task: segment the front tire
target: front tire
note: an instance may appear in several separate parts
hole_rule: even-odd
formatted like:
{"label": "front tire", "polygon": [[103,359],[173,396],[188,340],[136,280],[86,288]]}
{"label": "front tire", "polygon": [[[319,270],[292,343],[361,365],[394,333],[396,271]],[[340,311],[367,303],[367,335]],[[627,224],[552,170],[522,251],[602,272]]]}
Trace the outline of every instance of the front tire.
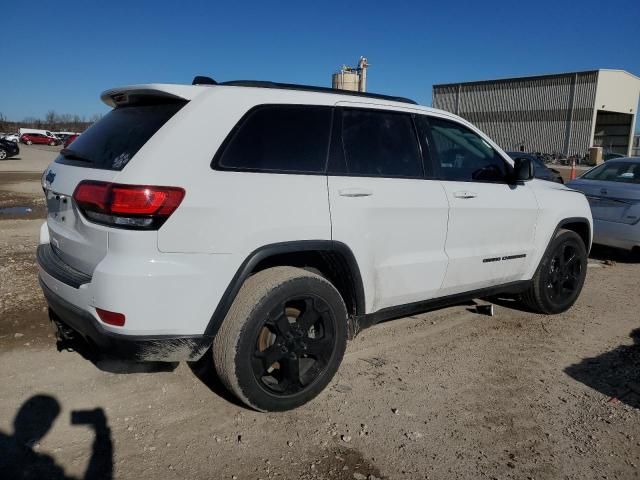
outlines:
{"label": "front tire", "polygon": [[214,363],[218,374],[225,386],[247,405],[259,411],[283,411],[299,407],[317,396],[331,380],[340,365],[346,348],[347,330],[347,311],[341,296],[334,286],[320,275],[295,267],[275,267],[258,272],[245,281],[213,342]]}
{"label": "front tire", "polygon": [[7,157],[7,152],[5,150],[1,149],[0,150],[0,160],[5,160]]}
{"label": "front tire", "polygon": [[31,140],[27,140],[26,144],[28,145],[32,145],[33,142]]}
{"label": "front tire", "polygon": [[575,232],[561,228],[552,240],[540,263],[529,288],[522,296],[523,303],[530,309],[538,313],[555,314],[568,310],[576,301],[582,289],[587,271],[587,253],[585,245],[581,237]]}

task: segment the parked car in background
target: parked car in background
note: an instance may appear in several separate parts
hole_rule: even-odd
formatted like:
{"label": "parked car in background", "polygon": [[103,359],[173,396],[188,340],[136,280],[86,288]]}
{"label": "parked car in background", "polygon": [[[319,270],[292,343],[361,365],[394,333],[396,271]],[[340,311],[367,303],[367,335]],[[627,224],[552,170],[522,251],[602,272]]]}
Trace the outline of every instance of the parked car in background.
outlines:
{"label": "parked car in background", "polygon": [[591,207],[594,224],[594,243],[615,247],[640,253],[640,157],[624,157],[626,158],[613,159],[590,170],[580,177],[568,183],[568,187],[581,191],[586,195]]}
{"label": "parked car in background", "polygon": [[66,131],[60,131],[58,132],[52,132],[60,141],[64,143],[70,136],[75,135],[76,135],[76,132]]}
{"label": "parked car in background", "polygon": [[625,155],[617,153],[606,153],[603,155],[603,159],[605,162],[614,159],[621,158],[625,158]]}
{"label": "parked car in background", "polygon": [[518,152],[506,152],[512,159],[523,158],[530,159],[534,166],[534,174],[535,178],[556,182],[562,184],[564,181],[559,171],[548,167],[544,163],[538,156],[530,153]]}
{"label": "parked car in background", "polygon": [[20,138],[19,134],[15,133],[11,133],[13,134],[8,134],[3,137],[4,140],[11,141],[11,142],[18,143]]}
{"label": "parked car in background", "polygon": [[0,139],[0,160],[4,160],[19,154],[20,151],[17,143],[3,139]]}
{"label": "parked car in background", "polygon": [[27,134],[41,134],[47,137],[56,139],[57,138],[51,131],[43,129],[21,128],[19,128],[19,132],[20,136]]}
{"label": "parked car in background", "polygon": [[28,145],[35,144],[43,144],[53,146],[60,145],[61,141],[54,137],[50,137],[40,133],[27,133],[29,134],[24,134],[20,137],[20,141]]}
{"label": "parked car in background", "polygon": [[79,134],[73,134],[69,136],[64,140],[64,145],[63,143],[64,148],[67,148],[72,142],[78,138]]}

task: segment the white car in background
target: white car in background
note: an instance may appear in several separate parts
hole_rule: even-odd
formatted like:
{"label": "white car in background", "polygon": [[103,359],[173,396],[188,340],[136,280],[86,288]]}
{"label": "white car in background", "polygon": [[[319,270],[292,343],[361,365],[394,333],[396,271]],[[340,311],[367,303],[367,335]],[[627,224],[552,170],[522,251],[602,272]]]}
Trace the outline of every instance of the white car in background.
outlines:
{"label": "white car in background", "polygon": [[14,133],[13,134],[9,134],[4,136],[3,139],[13,142],[18,143],[19,141],[20,136],[18,134]]}
{"label": "white car in background", "polygon": [[287,410],[304,404],[323,390],[339,367],[349,337],[375,323],[489,295],[502,294],[520,295],[528,308],[551,315],[570,309],[583,288],[592,233],[592,218],[585,196],[562,185],[534,179],[531,159],[513,160],[473,125],[450,113],[421,106],[402,98],[266,82],[215,82],[205,79],[206,85],[138,85],[107,90],[101,99],[114,109],[86,131],[48,166],[42,179],[49,209],[37,252],[40,283],[61,336],[81,335],[97,350],[130,360],[195,360],[211,354],[219,377],[238,398],[258,411]]}

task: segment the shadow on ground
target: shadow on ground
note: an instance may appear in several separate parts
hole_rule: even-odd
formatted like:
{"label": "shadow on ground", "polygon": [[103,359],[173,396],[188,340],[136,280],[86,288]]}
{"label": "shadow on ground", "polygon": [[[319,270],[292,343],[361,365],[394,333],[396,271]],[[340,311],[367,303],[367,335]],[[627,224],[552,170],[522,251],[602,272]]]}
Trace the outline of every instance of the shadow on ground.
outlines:
{"label": "shadow on ground", "polygon": [[64,351],[76,353],[90,362],[100,370],[108,373],[123,374],[170,372],[175,370],[178,366],[179,362],[163,362],[147,361],[141,362],[121,360],[100,354],[97,348],[79,336],[72,336],[74,337],[64,338],[58,337],[56,345],[58,351]]}
{"label": "shadow on ground", "polygon": [[[57,464],[52,456],[40,450],[39,443],[52,427],[60,413],[61,407],[58,401],[52,396],[40,394],[32,397],[24,402],[14,417],[12,434],[0,432],[0,470],[3,479],[42,479],[53,480],[74,478],[65,474],[63,467]],[[74,425],[91,427],[95,435],[88,466],[82,478],[86,480],[109,480],[113,478],[113,444],[104,409],[97,408],[92,410],[72,411],[70,421]]]}
{"label": "shadow on ground", "polygon": [[610,351],[596,357],[583,359],[580,363],[567,367],[565,371],[569,376],[609,397],[614,401],[620,401],[640,410],[640,328],[631,332],[630,337],[634,340],[634,345],[622,345]]}
{"label": "shadow on ground", "polygon": [[619,263],[640,263],[640,254],[637,252],[632,252],[602,245],[598,245],[594,244],[589,255],[589,258],[602,261],[613,261]]}
{"label": "shadow on ground", "polygon": [[[483,299],[494,304],[501,307],[515,310],[527,313],[540,313],[532,310],[523,303],[518,295],[497,295]],[[477,314],[478,312],[472,309],[467,309]]]}
{"label": "shadow on ground", "polygon": [[218,396],[235,405],[246,409],[247,407],[228,391],[217,375],[213,360],[211,350],[208,350],[199,361],[187,362],[188,366],[197,378],[211,391]]}
{"label": "shadow on ground", "polygon": [[[100,370],[108,373],[121,374],[133,374],[167,372],[173,372],[178,366],[180,362],[143,361],[139,362],[128,360],[121,360],[101,354],[96,347],[78,335],[58,335],[57,350],[79,355],[91,363]],[[186,362],[193,373],[209,390],[231,403],[246,408],[246,406],[230,393],[222,383],[217,375],[211,352],[209,349],[198,361]]]}

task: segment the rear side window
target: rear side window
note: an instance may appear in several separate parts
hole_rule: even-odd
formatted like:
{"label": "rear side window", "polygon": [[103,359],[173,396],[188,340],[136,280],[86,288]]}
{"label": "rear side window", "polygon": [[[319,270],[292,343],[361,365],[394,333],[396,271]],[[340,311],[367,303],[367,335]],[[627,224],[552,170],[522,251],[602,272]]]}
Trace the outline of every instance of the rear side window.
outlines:
{"label": "rear side window", "polygon": [[149,139],[178,111],[184,106],[186,102],[172,102],[170,103],[135,105],[119,107],[111,111],[77,138],[74,142],[57,157],[56,162],[99,169],[112,170],[121,170]]}
{"label": "rear side window", "polygon": [[483,139],[479,135],[462,125],[453,122],[431,117],[429,121],[433,143],[432,148],[435,152],[437,157],[436,167],[439,177],[445,180],[460,181],[475,181],[498,182],[506,180],[508,172],[506,163],[498,153]]}
{"label": "rear side window", "polygon": [[300,173],[324,173],[327,156],[331,123],[331,107],[292,105],[264,105],[256,108],[244,118],[232,133],[217,162],[218,166],[224,169]]}
{"label": "rear side window", "polygon": [[421,178],[423,174],[421,155],[411,116],[407,114],[374,110],[344,109],[342,120],[342,137],[347,173],[368,176]]}

